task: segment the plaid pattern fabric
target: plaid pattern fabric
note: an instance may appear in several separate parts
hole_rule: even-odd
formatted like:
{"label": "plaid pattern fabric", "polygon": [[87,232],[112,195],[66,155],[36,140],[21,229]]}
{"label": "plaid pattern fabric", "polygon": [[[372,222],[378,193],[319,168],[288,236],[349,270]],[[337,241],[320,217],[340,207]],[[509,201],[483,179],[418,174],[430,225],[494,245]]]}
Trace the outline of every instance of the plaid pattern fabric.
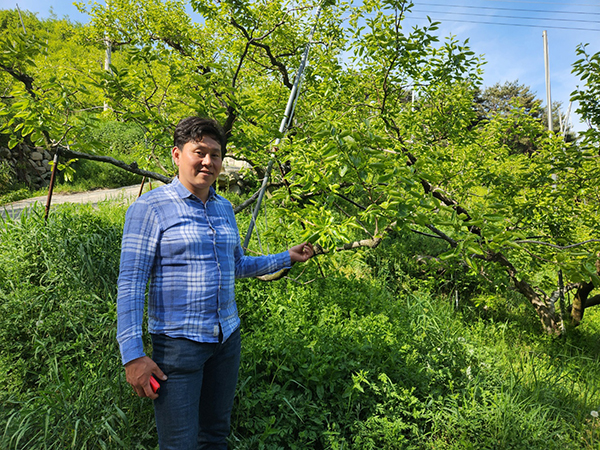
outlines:
{"label": "plaid pattern fabric", "polygon": [[212,189],[206,205],[192,194],[175,178],[172,183],[151,191],[134,202],[127,211],[122,243],[117,305],[118,322],[117,333],[123,364],[144,355],[142,340],[142,325],[146,286],[150,278],[148,293],[148,330],[152,333],[210,343],[219,341],[219,330],[225,341],[240,325],[234,293],[234,278],[259,276],[292,266],[288,251],[273,255],[254,257],[245,256],[241,247],[238,229],[231,204]]}

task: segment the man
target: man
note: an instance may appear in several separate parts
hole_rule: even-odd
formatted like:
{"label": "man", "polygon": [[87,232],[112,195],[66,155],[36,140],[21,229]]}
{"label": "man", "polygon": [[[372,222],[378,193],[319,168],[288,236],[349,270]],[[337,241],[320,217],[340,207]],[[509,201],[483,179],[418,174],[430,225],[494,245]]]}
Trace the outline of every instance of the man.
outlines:
{"label": "man", "polygon": [[[232,206],[227,200],[216,194],[212,186],[221,170],[225,146],[224,132],[215,120],[189,116],[178,124],[175,130],[172,157],[178,168],[178,176],[170,183],[141,196],[127,211],[123,237],[117,302],[118,324],[117,336],[128,381],[139,396],[153,398],[160,449],[226,449],[240,357],[240,322],[234,297],[234,278],[264,275],[309,259],[314,253],[311,243],[297,245],[282,253],[258,257],[248,257],[243,254]],[[152,359],[144,354],[142,341],[142,321],[146,286],[149,279],[148,326],[153,346]],[[149,383],[152,375],[160,381],[160,389],[156,394]]]}

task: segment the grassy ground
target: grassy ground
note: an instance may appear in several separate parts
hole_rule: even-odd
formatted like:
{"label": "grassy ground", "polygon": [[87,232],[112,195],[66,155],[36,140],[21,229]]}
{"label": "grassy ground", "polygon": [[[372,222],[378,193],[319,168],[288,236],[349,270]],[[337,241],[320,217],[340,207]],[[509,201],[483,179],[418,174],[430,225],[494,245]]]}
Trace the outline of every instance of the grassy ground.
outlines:
{"label": "grassy ground", "polygon": [[[395,236],[379,249],[312,260],[305,268],[295,267],[288,278],[270,284],[254,279],[237,282],[237,298],[242,320],[243,352],[230,444],[233,449],[600,449],[600,422],[591,413],[600,409],[600,312],[589,310],[582,325],[561,338],[545,337],[524,302],[509,292],[490,294],[485,307],[481,301],[482,289],[466,274],[455,274],[452,283],[420,272],[411,262],[410,252],[420,245],[434,245],[420,238]],[[103,202],[99,207],[60,205],[53,209],[46,225],[40,209],[0,224],[0,389],[0,449],[157,449],[151,402],[137,398],[125,381],[116,343],[116,281],[125,204]],[[454,292],[460,292],[458,307]]]}

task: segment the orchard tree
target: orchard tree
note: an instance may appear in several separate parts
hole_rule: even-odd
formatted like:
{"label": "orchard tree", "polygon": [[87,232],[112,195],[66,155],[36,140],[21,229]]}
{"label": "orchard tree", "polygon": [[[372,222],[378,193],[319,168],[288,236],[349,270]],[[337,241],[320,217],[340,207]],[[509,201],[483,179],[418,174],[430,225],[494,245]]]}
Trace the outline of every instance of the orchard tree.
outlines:
{"label": "orchard tree", "polygon": [[[40,20],[33,14],[26,11],[22,12],[23,25],[16,10],[0,11],[0,46],[4,49],[0,54],[0,121],[1,143],[12,148],[21,144],[41,146],[53,153],[61,149],[63,155],[70,158],[85,158],[113,163],[121,168],[167,181],[169,177],[143,170],[136,165],[132,165],[104,156],[100,142],[89,138],[90,132],[105,115],[103,111],[104,93],[94,83],[92,75],[104,69],[104,47],[98,43],[90,43],[83,26],[55,18]],[[64,158],[59,166],[64,168],[70,162]],[[118,53],[115,60],[120,60]]]}
{"label": "orchard tree", "polygon": [[541,118],[542,111],[540,107],[542,102],[528,86],[519,84],[518,81],[506,82],[503,84],[497,83],[492,86],[486,88],[482,91],[478,89],[475,92],[475,103],[478,118],[485,119],[491,118],[493,114],[507,114],[515,108],[523,108],[525,113],[537,118]]}
{"label": "orchard tree", "polygon": [[571,100],[578,102],[579,106],[577,111],[586,122],[588,126],[588,130],[582,133],[585,140],[585,145],[596,148],[600,147],[600,52],[591,55],[588,50],[588,44],[584,45],[580,45],[577,49],[577,55],[581,58],[573,64],[573,72],[581,79],[582,85],[578,87],[571,95]]}
{"label": "orchard tree", "polygon": [[[579,106],[577,111],[590,128],[580,134],[584,137],[582,147],[585,153],[586,165],[597,167],[600,154],[600,51],[593,54],[588,53],[588,44],[582,45],[577,48],[577,55],[581,57],[573,65],[573,73],[580,77],[582,84],[571,95],[571,100],[578,102]],[[573,313],[575,320],[581,320],[586,307],[594,306],[600,303],[600,295],[589,297],[590,293],[600,286],[600,280],[595,277],[590,280],[581,280],[580,283],[582,295],[577,296],[573,306]],[[592,194],[586,199],[592,211],[596,204],[596,214],[591,217],[597,217],[597,206],[600,202],[600,184],[597,171],[582,172],[587,178],[588,191]],[[589,226],[598,229],[597,220],[595,225],[591,222]],[[595,262],[599,273],[600,271],[599,263]]]}
{"label": "orchard tree", "polygon": [[[51,19],[40,21],[32,13],[23,12],[23,26],[16,11],[0,11],[0,44],[3,50],[0,54],[0,84],[2,108],[0,112],[4,134],[8,134],[10,148],[22,142],[37,144],[52,148],[69,143],[67,136],[71,130],[84,128],[90,115],[81,113],[93,107],[94,95],[85,84],[81,83],[83,69],[98,64],[99,54],[89,47],[80,46],[79,34],[81,27],[64,20]],[[86,148],[85,143],[81,143],[81,148]]]}
{"label": "orchard tree", "polygon": [[[508,116],[518,110],[534,118],[539,119],[544,126],[540,133],[545,133],[547,128],[547,109],[542,106],[543,101],[527,86],[519,84],[517,80],[512,82],[498,83],[483,90],[476,89],[474,101],[477,118],[474,123],[479,124],[483,121],[487,121],[496,115]],[[537,151],[536,145],[539,140],[539,136],[523,136],[519,134],[519,124],[508,126],[505,131],[505,139],[507,144],[516,152],[531,154]],[[573,142],[576,138],[570,127],[562,124],[562,106],[560,102],[553,102],[552,110],[553,124],[553,130],[557,132],[562,130],[566,142]]]}
{"label": "orchard tree", "polygon": [[[510,285],[530,302],[547,333],[561,334],[563,317],[558,300],[567,292],[574,291],[573,321],[578,324],[586,307],[592,306],[599,297],[591,295],[600,282],[597,256],[600,247],[596,234],[599,172],[597,153],[564,142],[561,136],[545,131],[542,121],[520,106],[477,122],[473,92],[479,87],[482,62],[467,46],[451,37],[441,41],[436,37],[437,23],[405,30],[403,20],[411,11],[411,2],[388,0],[365,0],[360,6],[327,3],[321,13],[293,124],[287,136],[279,136],[278,127],[318,5],[308,1],[260,1],[256,2],[192,0],[188,6],[182,1],[113,0],[107,5],[93,4],[90,8],[91,23],[83,29],[82,41],[99,53],[107,41],[118,51],[110,71],[89,67],[70,88],[83,107],[85,91],[95,94],[96,106],[106,99],[113,119],[136,123],[144,130],[147,151],[131,170],[168,180],[174,171],[167,162],[174,123],[191,114],[214,116],[225,126],[231,156],[250,162],[260,177],[272,157],[281,168],[271,182],[270,210],[278,213],[281,233],[298,233],[317,243],[321,253],[364,247],[375,247],[392,231],[404,228],[445,240],[448,250],[436,259],[460,261],[483,280]],[[58,148],[71,135],[67,156],[84,157],[86,148],[76,138],[79,124],[64,119],[89,117],[64,106],[50,113],[51,98],[38,95],[32,65],[20,65],[17,52],[1,61],[3,70],[20,83],[20,97],[40,111],[45,126],[41,141],[29,128],[12,134],[13,143],[28,137]],[[506,138],[509,129],[513,140],[530,140],[536,152],[515,152]],[[17,101],[6,114],[14,125],[36,115],[22,112]],[[32,78],[30,90],[9,71]],[[37,47],[22,40],[22,54]],[[202,19],[193,21],[187,13],[191,7]],[[275,153],[272,140],[283,137]],[[556,281],[559,270],[564,276],[564,285]]]}

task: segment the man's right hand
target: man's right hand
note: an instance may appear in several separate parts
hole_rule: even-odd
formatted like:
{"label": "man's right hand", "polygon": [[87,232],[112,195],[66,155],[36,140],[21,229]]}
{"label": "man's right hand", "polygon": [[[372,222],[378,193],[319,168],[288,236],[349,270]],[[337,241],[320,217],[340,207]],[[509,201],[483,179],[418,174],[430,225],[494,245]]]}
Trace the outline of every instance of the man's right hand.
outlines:
{"label": "man's right hand", "polygon": [[125,364],[126,378],[127,382],[131,385],[139,397],[147,397],[153,400],[158,398],[158,394],[154,393],[150,384],[150,377],[153,373],[157,379],[163,381],[167,379],[167,377],[153,360],[147,356],[144,356],[133,360]]}

